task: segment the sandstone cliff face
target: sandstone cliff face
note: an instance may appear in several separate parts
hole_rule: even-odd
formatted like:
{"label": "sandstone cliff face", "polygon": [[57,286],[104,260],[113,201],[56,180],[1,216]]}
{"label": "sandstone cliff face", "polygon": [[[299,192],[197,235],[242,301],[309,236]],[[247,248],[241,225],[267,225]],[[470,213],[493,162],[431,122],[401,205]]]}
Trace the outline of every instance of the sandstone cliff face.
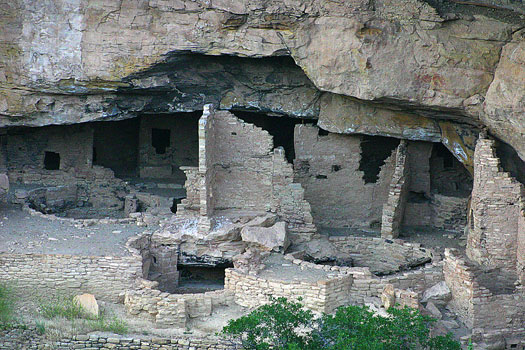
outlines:
{"label": "sandstone cliff face", "polygon": [[36,2],[29,0],[3,0],[0,8],[0,127],[25,125],[32,126],[127,118],[140,112],[161,113],[202,109],[203,104],[213,102],[226,109],[254,109],[266,112],[320,119],[320,125],[330,131],[349,133],[364,133],[443,142],[462,160],[468,164],[477,130],[486,126],[492,134],[512,145],[525,160],[525,10],[520,0],[478,0],[476,5],[459,4],[451,0],[355,0],[346,1],[302,0],[148,0],[49,0]]}

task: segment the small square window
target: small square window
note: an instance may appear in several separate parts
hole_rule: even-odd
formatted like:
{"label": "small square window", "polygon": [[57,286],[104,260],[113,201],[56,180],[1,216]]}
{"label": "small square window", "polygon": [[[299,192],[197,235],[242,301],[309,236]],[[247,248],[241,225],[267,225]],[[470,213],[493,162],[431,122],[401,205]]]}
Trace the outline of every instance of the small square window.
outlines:
{"label": "small square window", "polygon": [[49,170],[59,170],[60,168],[60,155],[59,153],[51,152],[46,151],[44,157],[44,169]]}

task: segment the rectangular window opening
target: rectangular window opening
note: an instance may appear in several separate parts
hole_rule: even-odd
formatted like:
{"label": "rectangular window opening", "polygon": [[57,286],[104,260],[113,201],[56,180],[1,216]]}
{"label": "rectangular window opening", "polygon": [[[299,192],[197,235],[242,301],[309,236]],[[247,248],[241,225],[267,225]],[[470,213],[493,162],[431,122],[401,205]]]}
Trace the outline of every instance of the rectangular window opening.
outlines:
{"label": "rectangular window opening", "polygon": [[60,168],[60,155],[59,153],[46,151],[44,157],[44,169],[49,170],[59,170]]}
{"label": "rectangular window opening", "polygon": [[168,147],[170,147],[170,139],[171,133],[169,129],[162,129],[152,128],[152,147],[154,147],[156,152],[156,154],[165,154]]}

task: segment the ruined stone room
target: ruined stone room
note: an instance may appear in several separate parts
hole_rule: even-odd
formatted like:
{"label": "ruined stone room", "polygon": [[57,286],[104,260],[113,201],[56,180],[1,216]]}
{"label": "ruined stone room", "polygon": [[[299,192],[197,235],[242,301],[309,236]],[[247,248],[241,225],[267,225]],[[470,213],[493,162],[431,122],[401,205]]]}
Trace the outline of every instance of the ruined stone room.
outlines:
{"label": "ruined stone room", "polygon": [[32,0],[0,0],[0,350],[155,350],[368,350],[525,350],[525,3],[521,0]]}

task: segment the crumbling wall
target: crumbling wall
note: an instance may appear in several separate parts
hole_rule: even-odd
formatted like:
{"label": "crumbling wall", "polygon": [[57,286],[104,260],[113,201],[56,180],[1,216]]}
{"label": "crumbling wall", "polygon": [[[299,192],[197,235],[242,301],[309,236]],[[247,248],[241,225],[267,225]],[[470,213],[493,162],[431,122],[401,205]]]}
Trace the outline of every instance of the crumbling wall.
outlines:
{"label": "crumbling wall", "polygon": [[299,240],[307,239],[316,231],[310,212],[310,205],[304,200],[304,191],[299,183],[293,183],[293,170],[291,165],[287,162],[282,148],[273,149],[273,139],[267,132],[253,125],[242,121],[227,111],[215,111],[211,105],[207,105],[199,122],[199,169],[188,167],[183,168],[187,176],[186,185],[188,196],[180,205],[181,215],[191,215],[191,210],[199,210],[199,231],[208,232],[213,224],[213,215],[219,215],[221,211],[233,211],[258,213],[275,212],[286,222],[291,233]]}
{"label": "crumbling wall", "polygon": [[269,295],[286,297],[292,299],[303,298],[302,303],[311,309],[319,311],[330,312],[343,305],[362,305],[371,299],[380,297],[386,285],[391,284],[397,289],[408,290],[420,295],[427,289],[443,280],[442,262],[435,262],[420,269],[382,277],[375,276],[368,267],[350,267],[319,265],[296,258],[289,253],[285,258],[295,265],[299,265],[302,270],[320,270],[331,274],[328,277],[315,282],[283,280],[280,276],[269,278],[242,272],[237,269],[226,269],[225,289],[231,291],[235,294],[235,301],[241,305],[249,307],[256,307],[268,302]]}
{"label": "crumbling wall", "polygon": [[[90,169],[92,164],[93,131],[90,125],[73,125],[71,126],[53,126],[40,128],[22,129],[17,132],[9,133],[7,137],[7,167],[9,171],[9,176],[12,183],[36,183],[57,184],[64,177],[63,172],[68,172],[74,177]],[[60,154],[60,165],[59,170],[44,170],[44,162],[45,152],[52,152]]]}
{"label": "crumbling wall", "polygon": [[361,138],[357,136],[341,135],[337,134],[319,135],[319,127],[308,125],[296,125],[294,134],[296,158],[294,164],[294,169],[296,181],[300,182],[305,190],[305,197],[311,205],[313,218],[316,224],[327,227],[352,227],[366,229],[380,226],[383,205],[387,200],[390,182],[394,169],[393,156],[389,157],[382,166],[376,183],[365,183],[363,179],[363,172],[359,170],[361,155]]}
{"label": "crumbling wall", "polygon": [[483,265],[500,268],[516,272],[517,260],[518,235],[520,216],[520,201],[524,194],[524,186],[511,177],[508,173],[504,172],[500,169],[500,162],[495,153],[495,141],[480,137],[476,146],[474,166],[474,185],[472,193],[471,216],[472,227],[470,227],[467,243],[467,253],[470,258]]}
{"label": "crumbling wall", "polygon": [[387,202],[383,205],[381,231],[381,237],[399,237],[400,229],[404,214],[407,192],[408,181],[410,181],[408,177],[409,172],[407,164],[407,143],[403,139],[397,148],[395,162],[395,169],[391,181]]}
{"label": "crumbling wall", "polygon": [[472,337],[474,348],[485,348],[483,346],[496,344],[508,348],[517,348],[516,345],[525,345],[525,301],[525,294],[517,288],[513,293],[495,294],[480,281],[479,277],[481,272],[480,268],[462,257],[456,249],[446,249],[443,269],[445,280],[452,294],[452,299],[449,306],[469,328],[473,330]]}
{"label": "crumbling wall", "polygon": [[[181,166],[197,166],[198,162],[198,115],[189,113],[178,113],[176,114],[167,116],[143,115],[140,119],[139,152],[139,160],[140,176],[147,178],[171,178],[176,180],[180,180],[184,179],[184,173],[178,168]],[[168,146],[164,149],[155,149],[153,139],[154,128],[169,133]]]}
{"label": "crumbling wall", "polygon": [[273,145],[273,138],[268,132],[254,125],[242,121],[227,111],[213,111],[213,138],[207,138],[212,144],[206,156],[210,158],[214,172],[214,182],[212,186],[212,191],[216,210],[228,210],[232,209],[264,212],[270,210],[272,194],[272,181],[273,161],[272,157]]}
{"label": "crumbling wall", "polygon": [[155,322],[157,327],[170,327],[185,328],[190,318],[205,317],[210,316],[214,310],[221,306],[225,306],[233,303],[233,293],[224,290],[193,294],[172,294],[149,288],[138,288],[140,289],[130,290],[125,293],[124,304],[128,313],[135,316],[140,316]]}
{"label": "crumbling wall", "polygon": [[408,226],[432,226],[432,223],[434,214],[432,210],[430,201],[431,197],[430,172],[430,165],[429,160],[431,156],[433,144],[426,142],[409,142],[407,149],[408,156],[407,163],[409,170],[409,174],[410,180],[408,184],[408,194],[404,214],[403,225]]}
{"label": "crumbling wall", "polygon": [[518,225],[518,232],[517,255],[517,271],[518,277],[522,285],[525,285],[525,204],[522,198]]}

